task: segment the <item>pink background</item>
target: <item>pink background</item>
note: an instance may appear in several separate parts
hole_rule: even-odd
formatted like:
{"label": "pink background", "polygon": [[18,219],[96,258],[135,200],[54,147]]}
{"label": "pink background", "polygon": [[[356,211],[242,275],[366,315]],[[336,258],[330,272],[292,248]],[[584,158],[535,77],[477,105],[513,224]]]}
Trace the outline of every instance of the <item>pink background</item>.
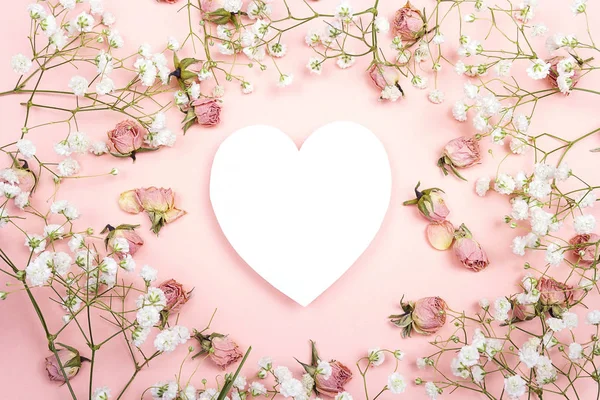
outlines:
{"label": "pink background", "polygon": [[[271,69],[253,79],[257,93],[243,97],[235,84],[227,85],[222,123],[214,129],[192,128],[184,138],[177,129],[181,113],[169,111],[169,126],[179,134],[176,147],[138,156],[138,161],[86,156],[80,159],[85,174],[104,173],[117,166],[120,176],[64,182],[58,197],[75,203],[84,216],[75,226],[82,230],[89,226],[98,232],[107,224],[139,223],[146,244],[136,256],[138,266],[149,264],[159,269],[160,280],[173,278],[196,290],[180,316],[181,324],[202,329],[215,308],[219,308],[212,327],[216,331],[230,334],[243,347],[254,346],[246,374],[255,373],[255,361],[264,354],[300,373],[293,357],[309,360],[309,338],[317,341],[323,358],[336,358],[351,366],[372,347],[404,350],[408,355],[399,370],[410,380],[418,375],[431,379],[430,373],[416,372],[414,359],[434,351],[424,336],[402,341],[399,330],[387,323],[386,316],[398,311],[397,304],[403,295],[408,299],[437,295],[443,297],[454,310],[474,310],[478,299],[516,292],[524,260],[510,254],[509,244],[515,234],[501,220],[509,211],[507,199],[494,194],[483,200],[473,193],[473,181],[480,176],[494,173],[503,153],[494,148],[494,155],[484,154],[484,163],[465,172],[468,183],[442,176],[435,164],[444,142],[473,131],[470,123],[460,124],[453,120],[449,111],[454,101],[462,97],[462,80],[447,65],[437,82],[446,93],[447,101],[437,107],[426,100],[426,92],[404,85],[408,98],[393,104],[377,103],[378,92],[372,88],[364,74],[367,59],[343,72],[330,63],[321,76],[310,76],[304,67],[311,52],[303,44],[304,28],[286,38],[290,52],[282,61],[283,70],[295,73],[295,83],[284,91],[275,87],[275,73]],[[225,239],[215,219],[208,197],[208,183],[212,158],[220,143],[235,130],[251,124],[270,124],[288,133],[299,146],[314,129],[334,120],[353,120],[366,126],[378,136],[388,150],[393,176],[392,200],[384,224],[371,246],[345,275],[307,308],[302,308],[270,286],[240,259]],[[46,381],[43,360],[48,354],[41,327],[24,293],[12,295],[0,305],[0,340],[3,360],[0,375],[4,399],[67,399],[67,389]],[[429,247],[424,238],[425,222],[414,209],[401,206],[419,179],[425,188],[436,186],[446,190],[453,223],[464,222],[487,250],[492,266],[477,275],[460,267],[451,252],[438,252]],[[152,0],[105,0],[106,8],[117,16],[117,26],[131,51],[144,41],[161,48],[170,34],[182,39],[186,33],[185,13],[177,14],[178,5],[159,4]],[[553,98],[539,105],[531,132],[550,131],[574,138],[597,127],[598,102],[593,96],[575,92],[567,98]],[[122,190],[153,185],[171,187],[177,194],[177,203],[189,214],[162,231],[159,238],[151,234],[145,215],[131,216],[119,211],[116,201]],[[19,52],[29,54],[26,36],[29,24],[25,8],[29,1],[12,1],[3,8],[4,22],[0,27],[2,58],[0,65],[0,89],[11,88],[16,79],[8,64],[10,56]],[[98,354],[99,370],[93,386],[109,386],[117,393],[132,371],[124,343],[116,341]],[[552,32],[577,33],[583,38],[582,19],[571,16],[567,1],[544,1],[535,21],[547,23]],[[143,390],[158,380],[172,379],[186,351],[182,347],[174,354],[160,358],[138,377],[125,398],[138,398]],[[24,108],[17,104],[26,98],[0,97],[3,119],[2,144],[16,138],[24,120]],[[569,162],[583,177],[597,178],[598,155],[586,151],[600,145],[597,137],[589,139]],[[50,146],[65,136],[64,126],[37,131],[32,137],[44,159],[55,158]],[[98,140],[119,120],[115,115],[97,115],[83,119],[81,130]],[[0,231],[0,246],[22,262],[26,256],[22,237],[7,229]],[[394,365],[389,360],[370,379],[370,392],[378,393]],[[44,210],[53,186],[46,180],[37,194],[36,204]],[[206,362],[194,380],[198,388],[202,377],[212,380],[219,371]],[[57,306],[43,301],[49,315],[56,314],[50,325],[57,330],[62,313]],[[358,399],[363,398],[361,378],[357,372],[348,389]],[[391,16],[394,10],[403,5],[400,1],[383,1],[381,15]],[[66,91],[70,74],[56,75],[51,87]],[[513,159],[502,167],[509,173],[516,173],[527,158]],[[79,376],[73,382],[77,393],[86,394],[87,376]],[[423,389],[410,385],[405,398],[423,398]],[[328,13],[338,2],[320,1],[315,6]],[[592,3],[588,6],[593,24],[600,21],[600,14]],[[353,0],[355,9],[368,8],[371,1]],[[600,82],[591,78],[581,86],[598,89]],[[542,38],[534,42],[542,57],[546,56]],[[434,1],[418,0],[415,6],[433,8]],[[39,221],[29,221],[30,232],[42,230]],[[45,121],[53,115],[37,111],[33,116]],[[456,40],[448,33],[446,46],[455,47]],[[479,398],[463,392],[453,398]],[[189,373],[194,367],[189,362],[184,370]],[[453,328],[448,327],[442,333],[449,336]],[[89,365],[84,365],[82,374],[87,375]],[[599,304],[597,295],[590,304]]]}

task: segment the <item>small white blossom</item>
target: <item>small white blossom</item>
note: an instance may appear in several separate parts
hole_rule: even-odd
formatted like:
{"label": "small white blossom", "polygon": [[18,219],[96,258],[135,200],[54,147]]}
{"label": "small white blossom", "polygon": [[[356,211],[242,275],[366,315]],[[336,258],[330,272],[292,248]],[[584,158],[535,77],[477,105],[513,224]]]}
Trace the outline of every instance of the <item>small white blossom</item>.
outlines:
{"label": "small white blossom", "polygon": [[19,53],[11,58],[11,67],[14,72],[20,75],[27,74],[30,70],[32,66],[32,61],[23,54]]}
{"label": "small white blossom", "polygon": [[579,234],[587,234],[592,233],[596,226],[596,220],[594,216],[590,214],[580,215],[574,218],[574,225],[575,231]]}

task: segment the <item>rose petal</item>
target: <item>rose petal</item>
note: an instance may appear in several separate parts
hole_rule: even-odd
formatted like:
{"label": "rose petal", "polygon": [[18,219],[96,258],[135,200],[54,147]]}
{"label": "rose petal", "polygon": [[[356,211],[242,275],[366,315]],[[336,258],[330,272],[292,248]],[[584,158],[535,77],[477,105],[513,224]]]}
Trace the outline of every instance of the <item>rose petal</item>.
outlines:
{"label": "rose petal", "polygon": [[449,249],[453,242],[454,238],[454,232],[455,230],[452,224],[448,221],[444,221],[439,223],[432,222],[427,226],[426,231],[427,238],[431,246],[438,250],[445,250]]}
{"label": "rose petal", "polygon": [[135,190],[131,190],[121,193],[118,201],[121,209],[127,213],[136,214],[142,211],[142,207],[138,200]]}

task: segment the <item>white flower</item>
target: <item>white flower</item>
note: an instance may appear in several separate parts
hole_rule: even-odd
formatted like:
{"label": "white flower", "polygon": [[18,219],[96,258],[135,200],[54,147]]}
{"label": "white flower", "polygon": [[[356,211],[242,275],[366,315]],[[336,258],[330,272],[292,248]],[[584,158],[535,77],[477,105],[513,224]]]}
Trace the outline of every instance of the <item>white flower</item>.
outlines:
{"label": "white flower", "polygon": [[566,328],[571,329],[577,328],[578,324],[578,318],[577,314],[570,312],[564,312],[561,316],[561,317],[565,324]]}
{"label": "white flower", "polygon": [[552,166],[548,164],[542,163],[537,163],[534,167],[534,173],[535,177],[541,180],[546,180],[554,178],[555,172],[555,167]]}
{"label": "white flower", "polygon": [[153,307],[143,307],[137,311],[136,316],[136,320],[141,327],[148,328],[152,327],[157,324],[160,320],[160,312],[157,308]]}
{"label": "white flower", "polygon": [[139,326],[135,328],[135,329],[132,333],[132,340],[134,344],[136,347],[140,347],[147,339],[151,331],[151,327],[143,327]]}
{"label": "white flower", "polygon": [[28,265],[25,270],[27,280],[31,286],[42,286],[48,282],[52,275],[51,269],[46,261],[45,257],[40,256]]}
{"label": "white flower", "polygon": [[439,394],[440,394],[440,389],[436,386],[434,382],[429,381],[425,383],[425,391],[427,395],[430,399],[435,400],[437,399]]}
{"label": "white flower", "polygon": [[452,113],[454,117],[457,121],[462,122],[466,121],[467,117],[467,113],[468,107],[461,99],[454,104],[452,111]]}
{"label": "white flower", "polygon": [[29,198],[30,192],[21,192],[15,196],[14,201],[15,206],[22,210],[27,206],[30,204]]}
{"label": "white flower", "polygon": [[80,167],[78,162],[76,160],[69,158],[67,158],[59,163],[58,166],[58,171],[60,176],[63,177],[68,177],[73,175],[79,172]]}
{"label": "white flower", "polygon": [[574,361],[581,359],[583,356],[582,352],[583,348],[581,344],[577,343],[574,342],[569,345],[569,351],[568,355],[569,359],[573,360]]}
{"label": "white flower", "polygon": [[61,226],[57,224],[49,224],[44,227],[44,233],[45,237],[51,240],[58,240],[62,238],[64,232],[64,228]]}
{"label": "white flower", "polygon": [[64,252],[55,252],[52,257],[52,262],[55,270],[59,275],[63,276],[67,274],[73,262],[72,258],[68,254]]}
{"label": "white flower", "polygon": [[81,132],[73,132],[69,134],[67,141],[69,151],[72,152],[82,154],[86,153],[90,145],[90,141],[88,137],[85,133]]}
{"label": "white flower", "polygon": [[40,23],[40,27],[42,30],[46,35],[46,36],[51,37],[57,30],[57,23],[55,18],[53,15],[49,15],[43,19]]}
{"label": "white flower", "polygon": [[528,76],[535,80],[543,79],[547,77],[549,73],[551,65],[550,63],[546,63],[543,59],[538,59],[532,62],[534,63],[528,67],[527,72]]}
{"label": "white flower", "polygon": [[349,55],[344,53],[338,57],[336,63],[340,69],[346,69],[350,67],[354,64],[356,60],[355,57]]}
{"label": "white flower", "polygon": [[535,368],[536,374],[536,380],[539,385],[543,385],[551,383],[555,381],[557,377],[557,372],[553,365],[551,360],[546,356],[541,356]]}
{"label": "white flower", "polygon": [[550,318],[546,320],[546,323],[551,330],[555,332],[558,332],[566,328],[566,325],[564,321],[560,319],[556,318]]}
{"label": "white flower", "polygon": [[166,382],[160,382],[156,383],[151,387],[150,392],[154,400],[175,400],[177,397],[179,389],[177,382],[173,381],[168,381]]}
{"label": "white flower", "polygon": [[108,35],[107,37],[108,41],[110,47],[115,48],[120,48],[124,46],[124,41],[122,37],[119,32],[119,31],[112,29]]}
{"label": "white flower", "polygon": [[470,23],[474,22],[477,18],[476,18],[475,14],[471,13],[464,16],[463,18],[466,23]]}
{"label": "white flower", "polygon": [[425,77],[418,75],[414,75],[412,79],[411,80],[412,85],[419,89],[424,89],[427,87],[428,79]]}
{"label": "white flower", "polygon": [[467,68],[463,62],[459,60],[455,65],[455,72],[459,75],[463,75],[467,70]]}
{"label": "white flower", "polygon": [[108,153],[109,151],[108,145],[103,141],[97,141],[99,142],[94,142],[91,146],[89,150],[93,155],[99,156],[103,154]]}
{"label": "white flower", "polygon": [[19,53],[11,58],[11,67],[14,72],[20,75],[23,75],[29,72],[32,66],[32,61],[23,54]]}
{"label": "white flower", "polygon": [[554,176],[558,181],[564,181],[568,179],[571,174],[571,170],[568,165],[567,163],[563,162],[556,168]]}
{"label": "white flower", "polygon": [[509,318],[508,317],[508,313],[511,309],[512,307],[510,302],[507,298],[503,297],[496,299],[494,304],[495,310],[494,318],[499,321],[504,321]]}
{"label": "white flower", "polygon": [[25,240],[25,244],[29,249],[29,250],[34,252],[35,254],[40,253],[45,250],[46,246],[46,242],[45,237],[40,235],[34,234],[28,234]]}
{"label": "white flower", "polygon": [[283,57],[287,52],[287,45],[284,44],[279,42],[275,42],[277,43],[271,43],[268,47],[269,54],[270,54],[275,57]]}
{"label": "white flower", "polygon": [[539,200],[546,198],[552,192],[552,188],[549,182],[541,180],[534,178],[529,184],[528,191],[529,189],[529,194]]}
{"label": "white flower", "polygon": [[104,12],[102,16],[102,23],[105,25],[110,27],[111,26],[116,22],[116,18],[115,17],[112,13],[108,12]]}
{"label": "white flower", "polygon": [[145,265],[141,268],[140,273],[140,277],[148,284],[149,284],[157,279],[157,277],[158,271],[155,269],[147,265]]}
{"label": "white flower", "polygon": [[81,32],[90,32],[94,25],[94,17],[86,12],[82,12],[69,24],[70,28],[72,25],[76,31]]}
{"label": "white flower", "polygon": [[432,43],[436,45],[440,45],[444,43],[445,42],[445,38],[443,34],[438,32],[432,39]]}
{"label": "white flower", "polygon": [[576,15],[586,12],[587,3],[587,0],[574,0],[571,6],[571,10],[575,16]]}
{"label": "white flower", "polygon": [[543,236],[547,235],[549,231],[556,231],[559,226],[560,225],[555,222],[555,218],[554,214],[545,211],[539,207],[532,207],[530,210],[530,221],[532,232],[538,236]]}
{"label": "white flower", "polygon": [[320,60],[320,59],[315,57],[311,57],[308,62],[307,67],[311,73],[317,74],[320,75],[322,71],[324,60]]}
{"label": "white flower", "polygon": [[519,357],[520,361],[524,363],[528,368],[533,368],[538,363],[540,356],[538,349],[541,343],[540,339],[536,337],[532,337],[522,345],[519,351]]}
{"label": "white flower", "polygon": [[32,19],[40,19],[45,18],[47,14],[45,8],[40,4],[35,3],[28,5],[27,10],[29,14]]}
{"label": "white flower", "polygon": [[272,366],[272,358],[270,357],[261,357],[263,358],[259,359],[258,364],[259,368],[267,370],[270,370]]}
{"label": "white flower", "polygon": [[596,194],[591,190],[588,191],[579,195],[576,199],[577,202],[580,208],[594,207],[593,206],[594,204],[597,198],[596,199]]}
{"label": "white flower", "polygon": [[479,365],[475,365],[471,370],[474,382],[481,384],[484,380],[485,374],[486,374],[484,370]]}
{"label": "white flower", "polygon": [[525,394],[527,388],[526,381],[518,375],[513,376],[508,377],[510,378],[505,378],[504,383],[504,388],[506,392],[511,398],[515,399]]}
{"label": "white flower", "polygon": [[553,266],[557,266],[563,261],[564,257],[564,250],[561,249],[560,246],[554,243],[550,243],[546,249],[545,258],[546,262]]}
{"label": "white flower", "polygon": [[290,397],[295,397],[301,395],[305,390],[303,384],[298,380],[293,378],[289,378],[280,383],[280,387],[279,388],[281,395],[287,398]]}
{"label": "white flower", "polygon": [[103,11],[103,6],[102,1],[104,0],[88,0],[90,5],[90,10],[92,14],[102,14],[104,10]]}
{"label": "white flower", "polygon": [[75,76],[71,78],[71,79],[68,86],[73,92],[76,96],[81,97],[85,95],[88,89],[88,84],[89,86],[88,80],[81,76]]}
{"label": "white flower", "polygon": [[110,93],[114,91],[115,87],[115,85],[112,79],[108,77],[104,76],[96,85],[96,93],[100,95],[105,95]]}
{"label": "white flower", "polygon": [[227,11],[231,13],[237,13],[241,10],[242,6],[242,0],[225,0],[223,4],[223,8]]}
{"label": "white flower", "polygon": [[488,299],[487,298],[483,298],[479,300],[479,304],[482,309],[488,309],[490,304]]}
{"label": "white flower", "polygon": [[146,294],[140,295],[136,301],[136,306],[139,308],[153,307],[160,311],[166,306],[166,298],[164,292],[160,288],[154,287],[149,287]]}
{"label": "white flower", "polygon": [[428,97],[429,101],[434,104],[439,104],[443,102],[445,98],[444,92],[441,92],[443,91],[436,89],[434,89],[429,92]]}
{"label": "white flower", "polygon": [[316,46],[320,44],[322,40],[322,30],[312,29],[310,30],[309,30],[305,37],[305,43],[310,46]]}
{"label": "white flower", "polygon": [[92,398],[91,400],[107,400],[111,398],[111,392],[109,388],[107,387],[101,387],[96,389],[93,393]]}
{"label": "white flower", "polygon": [[501,194],[509,195],[509,194],[513,193],[516,187],[516,184],[514,180],[510,175],[504,173],[500,173],[496,178],[494,186],[494,190]]}
{"label": "white flower", "polygon": [[586,319],[587,323],[591,325],[600,325],[600,311],[598,310],[592,310],[587,314]]}
{"label": "white flower", "polygon": [[71,238],[68,243],[69,249],[73,252],[81,248],[84,243],[84,239],[82,235],[80,234],[74,234]]}
{"label": "white flower", "polygon": [[196,400],[197,389],[192,385],[187,385],[184,390],[181,391],[179,396],[181,400]]}
{"label": "white flower", "polygon": [[344,22],[349,22],[352,20],[353,16],[353,9],[351,5],[347,2],[343,1],[336,7],[335,12],[335,17]]}
{"label": "white flower", "polygon": [[174,326],[174,327],[165,329],[158,334],[155,339],[154,344],[157,351],[166,352],[168,353],[173,351],[181,344],[185,344],[190,337],[189,330],[182,326]]}
{"label": "white flower", "polygon": [[543,36],[548,32],[548,28],[543,24],[541,23],[537,23],[539,24],[534,24],[531,28],[532,35],[535,37],[538,36]]}
{"label": "white flower", "polygon": [[374,21],[374,25],[376,32],[383,33],[387,33],[390,28],[390,24],[386,17],[377,16]]}
{"label": "white flower", "polygon": [[405,379],[402,375],[397,372],[395,372],[388,376],[388,380],[387,387],[390,392],[394,394],[399,394],[405,392],[407,385]]}
{"label": "white flower", "polygon": [[394,102],[402,98],[402,93],[397,86],[393,85],[389,85],[384,88],[381,93],[380,98],[383,100],[388,100]]}
{"label": "white flower", "polygon": [[256,382],[251,382],[248,389],[251,394],[256,397],[266,395],[267,391],[266,387],[262,384],[259,382],[254,381]]}
{"label": "white flower", "polygon": [[479,357],[479,350],[474,346],[466,345],[468,346],[463,346],[459,352],[458,358],[461,363],[466,366],[472,366],[478,363]]}
{"label": "white flower", "polygon": [[21,139],[17,141],[16,146],[20,153],[25,159],[29,159],[33,157],[36,153],[36,147],[30,140],[26,139]]}
{"label": "white flower", "polygon": [[172,51],[176,51],[180,49],[180,44],[178,40],[174,37],[172,37],[172,36],[168,38],[167,44],[167,48]]}
{"label": "white flower", "polygon": [[581,234],[587,234],[592,233],[596,226],[596,221],[594,216],[590,214],[585,215],[580,215],[574,218],[574,226],[576,233]]}
{"label": "white flower", "polygon": [[342,393],[338,393],[335,397],[334,400],[353,400],[353,397],[347,392],[340,392]]}
{"label": "white flower", "polygon": [[490,187],[490,178],[488,177],[481,177],[476,181],[475,186],[475,191],[480,197],[484,197],[489,189]]}
{"label": "white flower", "polygon": [[282,382],[293,378],[291,371],[286,367],[284,366],[279,366],[275,368],[273,372],[278,382]]}
{"label": "white flower", "polygon": [[379,366],[384,362],[385,358],[385,353],[378,348],[372,348],[374,349],[369,349],[368,354],[368,358],[370,362],[373,366]]}
{"label": "white flower", "polygon": [[529,215],[529,205],[522,197],[518,197],[512,200],[512,208],[511,217],[516,220],[526,220]]}
{"label": "white flower", "polygon": [[331,376],[332,372],[332,368],[330,364],[326,361],[322,360],[321,359],[318,363],[316,371],[317,374],[322,375],[325,380],[328,380]]}
{"label": "white flower", "polygon": [[476,85],[471,84],[470,82],[466,82],[463,87],[465,96],[470,99],[475,99],[479,93],[479,87]]}

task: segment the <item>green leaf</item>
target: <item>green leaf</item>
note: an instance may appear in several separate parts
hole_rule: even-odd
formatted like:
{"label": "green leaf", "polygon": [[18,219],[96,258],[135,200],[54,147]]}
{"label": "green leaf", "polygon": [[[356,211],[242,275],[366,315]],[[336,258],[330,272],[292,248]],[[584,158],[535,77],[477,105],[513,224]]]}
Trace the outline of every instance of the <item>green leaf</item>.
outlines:
{"label": "green leaf", "polygon": [[240,372],[248,357],[252,349],[251,345],[245,354],[236,371],[232,376],[228,376],[225,380],[223,387],[220,392],[217,400],[224,400],[227,395],[231,389]]}
{"label": "green leaf", "polygon": [[184,58],[184,59],[180,61],[179,67],[180,67],[182,71],[188,68],[189,66],[194,64],[200,62],[200,60],[193,58]]}

